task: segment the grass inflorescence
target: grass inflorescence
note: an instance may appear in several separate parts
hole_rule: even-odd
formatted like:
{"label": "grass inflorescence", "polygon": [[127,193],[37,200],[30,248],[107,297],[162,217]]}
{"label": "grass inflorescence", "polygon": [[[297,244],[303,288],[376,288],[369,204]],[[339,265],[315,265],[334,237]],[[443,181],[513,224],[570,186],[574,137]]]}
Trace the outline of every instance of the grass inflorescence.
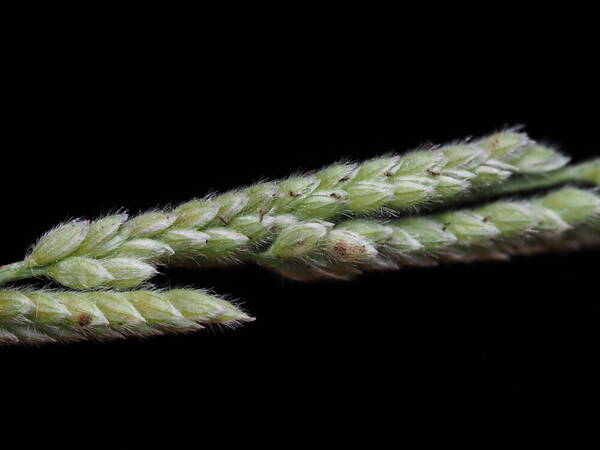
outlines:
{"label": "grass inflorescence", "polygon": [[[280,181],[263,182],[222,194],[193,200],[168,210],[155,210],[136,215],[114,214],[93,221],[76,220],[65,223],[44,234],[22,261],[0,267],[0,283],[35,277],[46,277],[73,291],[0,290],[0,342],[51,342],[192,331],[211,321],[223,324],[249,320],[248,316],[224,300],[198,290],[130,291],[147,283],[162,265],[184,264],[191,261],[198,265],[222,265],[244,262],[257,262],[294,279],[349,278],[365,270],[395,269],[408,265],[431,265],[440,262],[468,262],[492,259],[507,259],[512,255],[598,244],[600,197],[594,190],[566,186],[541,196],[530,191],[569,185],[600,185],[600,160],[569,166],[569,158],[552,148],[535,142],[522,132],[507,130],[478,139],[375,158],[361,163],[339,162],[308,175],[296,175]],[[113,314],[115,308],[130,311],[133,322],[123,321]],[[209,306],[232,314],[202,316],[200,310]]]}

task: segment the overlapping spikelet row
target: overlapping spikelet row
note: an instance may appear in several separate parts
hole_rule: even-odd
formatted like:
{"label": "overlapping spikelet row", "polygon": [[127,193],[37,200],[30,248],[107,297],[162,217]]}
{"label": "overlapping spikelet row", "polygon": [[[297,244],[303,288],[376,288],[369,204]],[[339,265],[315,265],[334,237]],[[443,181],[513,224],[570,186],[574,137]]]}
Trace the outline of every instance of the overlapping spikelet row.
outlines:
{"label": "overlapping spikelet row", "polygon": [[41,290],[0,290],[0,344],[13,344],[18,343],[35,344],[51,342],[68,342],[84,340],[109,340],[132,336],[144,337],[168,333],[185,333],[202,329],[206,323],[230,326],[253,319],[232,303],[205,291],[189,289],[177,289],[162,291],[141,290],[124,292],[110,291],[76,292]]}
{"label": "overlapping spikelet row", "polygon": [[592,241],[593,236],[598,236],[597,220],[600,213],[600,195],[594,192],[575,188],[565,188],[533,200],[499,201],[478,208],[459,210],[428,216],[409,217],[396,220],[386,221],[364,219],[344,221],[337,225],[313,222],[299,224],[282,231],[268,250],[252,257],[256,260],[294,279],[335,278],[349,278],[364,270],[393,269],[411,265],[432,265],[439,261],[466,262],[489,259],[506,259],[511,255],[533,252],[537,249]]}

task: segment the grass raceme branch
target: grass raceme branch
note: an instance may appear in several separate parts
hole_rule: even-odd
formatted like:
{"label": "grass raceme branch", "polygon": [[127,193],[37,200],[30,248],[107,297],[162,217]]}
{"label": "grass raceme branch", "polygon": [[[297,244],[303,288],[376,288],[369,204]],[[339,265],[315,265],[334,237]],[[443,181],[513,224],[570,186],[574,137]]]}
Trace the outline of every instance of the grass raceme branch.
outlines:
{"label": "grass raceme branch", "polygon": [[321,278],[349,278],[364,270],[395,269],[410,265],[433,265],[439,261],[466,262],[488,259],[508,259],[511,255],[538,252],[559,247],[589,245],[597,244],[600,239],[598,220],[600,213],[600,195],[596,192],[573,188],[564,188],[539,198],[517,201],[499,201],[474,209],[460,210],[428,216],[412,217],[389,221],[363,219],[344,221],[337,225],[320,223],[301,223],[280,233],[268,250],[254,256],[255,260],[291,278],[302,280]]}
{"label": "grass raceme branch", "polygon": [[201,290],[183,289],[161,291],[141,290],[124,292],[110,291],[79,292],[75,291],[25,290],[0,290],[0,344],[37,344],[53,342],[68,342],[86,340],[109,340],[133,336],[142,337],[164,334],[187,333],[199,330],[208,324],[231,326],[254,320],[233,303]]}

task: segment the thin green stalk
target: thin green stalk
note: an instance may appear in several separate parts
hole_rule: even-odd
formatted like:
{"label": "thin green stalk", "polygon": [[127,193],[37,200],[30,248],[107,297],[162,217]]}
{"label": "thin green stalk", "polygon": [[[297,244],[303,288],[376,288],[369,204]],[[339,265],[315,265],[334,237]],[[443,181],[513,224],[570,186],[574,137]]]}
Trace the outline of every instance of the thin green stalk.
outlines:
{"label": "thin green stalk", "polygon": [[0,284],[9,281],[14,281],[38,276],[42,276],[46,274],[45,268],[41,268],[31,267],[24,261],[20,262],[2,266],[0,268]]}
{"label": "thin green stalk", "polygon": [[542,174],[514,177],[502,184],[485,190],[485,196],[496,195],[510,194],[547,188],[571,183],[576,184],[600,185],[600,159],[596,159],[579,165],[569,166]]}

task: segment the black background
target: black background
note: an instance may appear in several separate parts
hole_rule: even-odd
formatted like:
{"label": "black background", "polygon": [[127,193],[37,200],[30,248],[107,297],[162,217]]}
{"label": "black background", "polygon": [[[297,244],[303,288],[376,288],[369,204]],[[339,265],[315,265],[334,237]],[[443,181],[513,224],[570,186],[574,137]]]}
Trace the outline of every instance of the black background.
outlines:
{"label": "black background", "polygon": [[[180,417],[183,406],[197,412],[186,424],[194,430],[196,418],[207,415],[245,423],[258,418],[257,432],[275,425],[284,429],[287,418],[302,411],[312,430],[329,426],[331,416],[355,421],[385,407],[417,417],[437,409],[469,405],[478,408],[590,396],[596,393],[600,311],[597,272],[598,250],[574,254],[537,256],[501,263],[410,269],[397,272],[367,274],[354,282],[295,283],[255,266],[202,270],[167,270],[155,281],[160,286],[197,285],[239,298],[258,320],[237,330],[199,332],[193,335],[104,343],[0,348],[1,384],[14,387],[25,403],[61,405],[87,411],[110,408],[110,420],[125,420],[132,411],[151,416]],[[132,212],[178,203],[211,191],[222,191],[266,178],[277,179],[298,170],[313,169],[344,157],[360,160],[392,150],[403,151],[428,142],[441,143],[521,124],[532,137],[557,145],[577,161],[598,155],[596,90],[559,77],[550,78],[550,69],[530,71],[501,55],[473,66],[457,58],[445,64],[377,64],[354,61],[331,69],[326,57],[310,67],[281,53],[260,59],[245,52],[220,57],[160,51],[159,59],[150,52],[88,58],[42,58],[14,68],[14,77],[6,89],[3,125],[3,207],[1,264],[17,261],[40,234],[62,220],[77,217],[91,218],[122,206]]]}

